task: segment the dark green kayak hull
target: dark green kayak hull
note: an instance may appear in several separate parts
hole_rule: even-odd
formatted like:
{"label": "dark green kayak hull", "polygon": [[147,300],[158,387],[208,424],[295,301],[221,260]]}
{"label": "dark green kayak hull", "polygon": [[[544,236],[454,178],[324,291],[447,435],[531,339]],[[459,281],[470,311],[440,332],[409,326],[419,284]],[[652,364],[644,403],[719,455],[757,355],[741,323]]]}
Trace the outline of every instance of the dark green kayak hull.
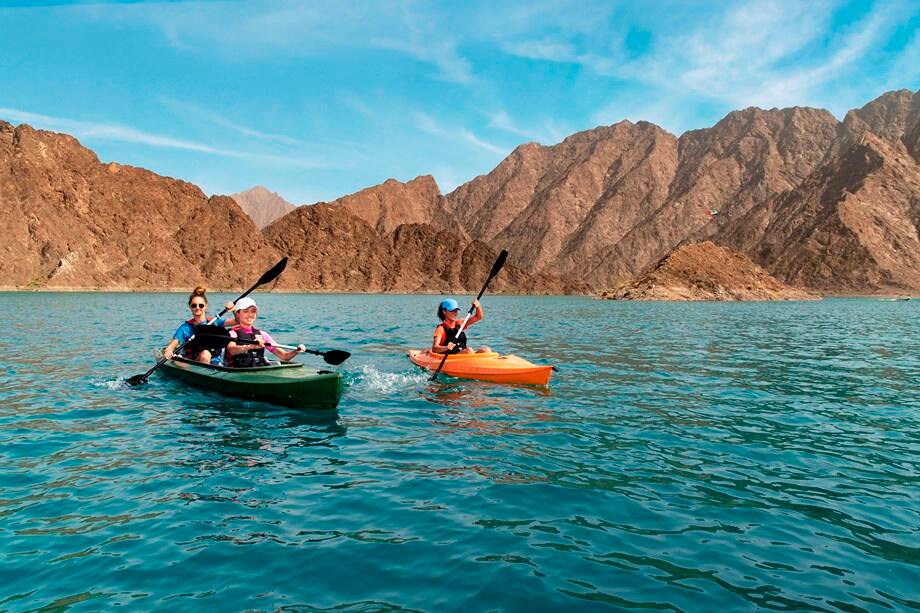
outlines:
{"label": "dark green kayak hull", "polygon": [[[165,362],[160,370],[168,376],[197,387],[236,397],[257,400],[297,408],[320,409],[334,409],[339,403],[343,390],[342,376],[338,372],[310,370],[300,363],[291,363],[251,368],[231,368],[203,364],[179,358]],[[158,351],[157,357],[163,357]]]}

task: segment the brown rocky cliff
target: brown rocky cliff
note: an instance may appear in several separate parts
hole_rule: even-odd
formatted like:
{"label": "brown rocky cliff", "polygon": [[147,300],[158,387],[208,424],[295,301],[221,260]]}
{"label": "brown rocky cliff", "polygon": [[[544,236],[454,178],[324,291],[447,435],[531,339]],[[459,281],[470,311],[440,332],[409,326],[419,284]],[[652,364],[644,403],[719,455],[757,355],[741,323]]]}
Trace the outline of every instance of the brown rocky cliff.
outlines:
{"label": "brown rocky cliff", "polygon": [[916,161],[920,162],[920,151],[918,147],[920,136],[920,92],[912,92],[908,90],[898,90],[886,93],[858,109],[851,110],[846,114],[841,127],[842,137],[848,146],[858,143],[864,133],[869,132],[895,146],[902,146],[913,156]]}
{"label": "brown rocky cliff", "polygon": [[[651,124],[624,122],[576,134],[551,148],[530,144],[518,148],[491,173],[474,179],[448,195],[455,213],[474,238],[506,246],[522,267],[530,272],[553,271],[579,276],[598,287],[634,277],[660,259],[691,234],[713,224],[711,230],[774,194],[795,188],[833,153],[838,123],[827,111],[803,108],[764,111],[752,108],[730,114],[711,129],[688,132],[678,139]],[[721,216],[713,223],[709,210],[717,210]]]}
{"label": "brown rocky cliff", "polygon": [[295,206],[287,201],[278,194],[260,186],[256,186],[247,190],[231,195],[233,199],[250,218],[260,230],[279,218],[294,210]]}
{"label": "brown rocky cliff", "polygon": [[774,197],[745,216],[723,226],[714,240],[743,251],[786,282],[831,291],[856,291],[919,288],[920,279],[920,168],[903,147],[865,131],[858,142],[811,177],[797,189]]}
{"label": "brown rocky cliff", "polygon": [[698,235],[705,238],[715,233],[720,225],[742,215],[754,205],[777,193],[793,189],[814,171],[832,153],[836,137],[836,120],[826,111],[803,108],[766,111],[752,108],[730,114],[712,128],[685,133],[679,140],[678,166],[664,204],[629,229],[621,240],[600,251],[589,263],[588,281],[601,287],[634,277],[658,261],[690,236]]}
{"label": "brown rocky cliff", "polygon": [[816,298],[812,294],[784,285],[745,256],[708,242],[684,245],[660,261],[652,270],[636,280],[604,296],[612,299],[627,300],[796,300]]}
{"label": "brown rocky cliff", "polygon": [[278,284],[281,289],[317,289],[331,291],[383,291],[390,251],[371,226],[342,207],[327,204],[303,205],[264,229],[265,236],[272,245],[290,258],[288,266]]}
{"label": "brown rocky cliff", "polygon": [[442,196],[430,176],[403,183],[392,180],[322,206],[295,210],[259,232],[236,204],[223,197],[207,198],[196,186],[129,166],[105,165],[71,137],[0,122],[0,285],[184,287],[192,277],[221,285],[243,286],[289,249],[304,259],[283,281],[288,288],[359,290],[470,288],[464,271],[491,264],[473,255],[508,248],[520,278],[509,273],[507,289],[609,287],[637,277],[683,243],[711,240],[738,250],[786,282],[827,291],[870,291],[887,288],[920,289],[918,273],[920,210],[920,95],[907,91],[888,92],[837,122],[828,112],[809,108],[737,110],[709,129],[687,132],[678,139],[652,124],[624,122],[575,134],[555,146],[522,145],[490,172]]}
{"label": "brown rocky cliff", "polygon": [[[100,163],[96,156],[70,136],[0,122],[0,250],[0,285],[47,287],[184,287],[201,279],[217,287],[238,286],[255,277],[276,254],[236,204],[227,199],[208,199],[197,186],[134,167]],[[213,267],[208,259],[215,253],[232,254],[235,265]],[[234,234],[252,236],[245,246],[236,246]]]}
{"label": "brown rocky cliff", "polygon": [[[848,114],[841,124],[828,111],[801,107],[765,110],[751,108],[731,113],[711,128],[688,132],[676,139],[650,124],[623,123],[579,133],[550,148],[532,144],[519,147],[490,173],[476,178],[448,195],[455,213],[474,238],[508,247],[519,266],[531,274],[558,271],[603,289],[635,278],[684,242],[717,239],[737,248],[783,278],[823,290],[871,291],[892,282],[895,288],[913,284],[915,207],[909,204],[920,199],[912,178],[920,149],[920,95],[904,90],[891,92]],[[820,250],[815,248],[809,260],[815,263],[792,275],[793,264],[780,263],[780,250],[765,252],[754,243],[736,238],[748,232],[759,234],[762,244],[784,244],[790,235],[812,235],[818,240],[837,240],[841,227],[866,229],[851,234],[840,254],[817,266]],[[777,210],[776,202],[808,201],[817,183],[850,185],[846,192],[835,192],[850,203],[838,210],[847,218]],[[874,149],[888,159],[898,155],[899,164],[888,164],[864,184],[851,174],[861,168],[848,153],[865,142],[864,134],[885,142]],[[861,211],[871,211],[885,222],[856,221]],[[882,261],[888,262],[873,272],[867,269]],[[860,194],[860,206],[856,208],[853,189]],[[779,230],[786,222],[796,230]],[[765,235],[775,231],[785,232],[773,238]],[[864,251],[878,256],[855,257]]]}
{"label": "brown rocky cliff", "polygon": [[636,124],[625,122],[572,135],[558,145],[547,147],[531,144],[520,147],[492,173],[477,178],[449,194],[455,214],[475,238],[504,246],[523,269],[571,275],[581,271],[584,259],[615,240],[629,227],[661,205],[676,167],[676,138],[646,121]]}
{"label": "brown rocky cliff", "polygon": [[[483,244],[460,240],[455,234],[428,224],[402,224],[389,234],[379,234],[364,220],[352,214],[348,208],[333,204],[320,204],[301,207],[264,229],[267,239],[281,251],[288,254],[292,261],[278,287],[333,291],[462,292],[479,290],[498,253]],[[566,285],[557,278],[528,275],[512,264],[507,264],[489,288],[493,291],[544,293],[561,293],[565,291],[584,291],[584,287]]]}

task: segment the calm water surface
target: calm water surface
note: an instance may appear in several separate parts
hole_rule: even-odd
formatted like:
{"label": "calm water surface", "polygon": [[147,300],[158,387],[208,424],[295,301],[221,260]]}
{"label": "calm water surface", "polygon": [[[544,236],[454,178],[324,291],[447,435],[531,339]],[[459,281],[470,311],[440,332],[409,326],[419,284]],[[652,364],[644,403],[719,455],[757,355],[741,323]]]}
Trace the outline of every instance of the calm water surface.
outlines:
{"label": "calm water surface", "polygon": [[0,294],[6,327],[0,346],[0,610],[346,610],[412,609],[429,611],[591,609],[901,611],[920,607],[920,301],[831,300],[815,303],[682,304],[616,303],[577,298],[486,297],[486,320],[474,329],[473,341],[561,367],[548,390],[459,381],[431,383],[403,357],[406,349],[429,343],[437,298],[429,296],[260,295],[261,324],[280,341],[354,352],[342,368],[348,385],[338,413],[304,413],[212,395],[154,376],[146,387],[124,388],[123,379],[149,368],[153,346],[162,346],[186,312],[179,294],[21,294]]}

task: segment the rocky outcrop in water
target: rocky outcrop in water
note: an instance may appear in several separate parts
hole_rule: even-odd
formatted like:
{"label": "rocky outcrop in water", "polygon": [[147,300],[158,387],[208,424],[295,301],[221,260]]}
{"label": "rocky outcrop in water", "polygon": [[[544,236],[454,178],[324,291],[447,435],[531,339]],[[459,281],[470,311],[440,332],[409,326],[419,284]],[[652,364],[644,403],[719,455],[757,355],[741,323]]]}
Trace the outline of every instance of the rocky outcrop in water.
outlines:
{"label": "rocky outcrop in water", "polygon": [[707,241],[683,246],[662,260],[649,272],[639,279],[602,296],[617,300],[748,301],[757,300],[793,300],[814,299],[818,296],[785,285],[744,256]]}

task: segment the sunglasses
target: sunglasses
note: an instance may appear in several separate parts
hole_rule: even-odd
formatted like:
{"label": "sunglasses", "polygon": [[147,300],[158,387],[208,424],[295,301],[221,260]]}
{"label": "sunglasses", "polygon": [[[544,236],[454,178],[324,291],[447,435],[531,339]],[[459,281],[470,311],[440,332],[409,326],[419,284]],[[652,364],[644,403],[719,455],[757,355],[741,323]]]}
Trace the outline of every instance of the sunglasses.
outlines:
{"label": "sunglasses", "polygon": [[193,303],[195,304],[190,304],[190,307],[194,309],[195,308],[205,308],[206,306],[205,304],[201,303]]}

